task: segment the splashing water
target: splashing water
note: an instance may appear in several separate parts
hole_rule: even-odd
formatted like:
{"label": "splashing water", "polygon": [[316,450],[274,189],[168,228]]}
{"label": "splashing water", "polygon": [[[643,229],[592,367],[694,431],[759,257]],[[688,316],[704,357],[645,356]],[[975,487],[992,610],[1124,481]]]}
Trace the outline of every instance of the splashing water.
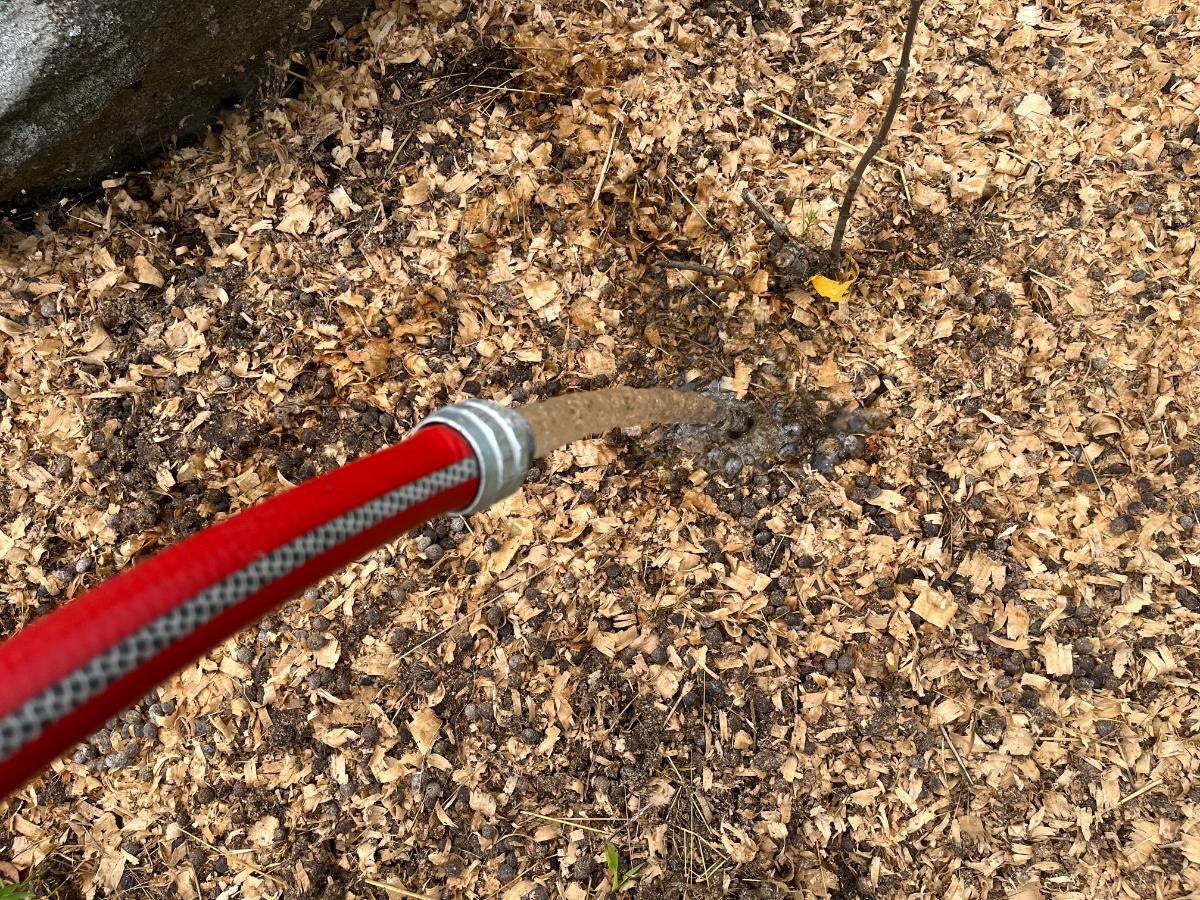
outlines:
{"label": "splashing water", "polygon": [[535,456],[541,457],[558,448],[584,438],[598,435],[617,428],[657,424],[711,424],[719,421],[726,415],[726,404],[701,394],[663,389],[637,389],[625,387],[614,387],[595,391],[562,395],[522,407],[520,411],[533,428],[535,439]]}

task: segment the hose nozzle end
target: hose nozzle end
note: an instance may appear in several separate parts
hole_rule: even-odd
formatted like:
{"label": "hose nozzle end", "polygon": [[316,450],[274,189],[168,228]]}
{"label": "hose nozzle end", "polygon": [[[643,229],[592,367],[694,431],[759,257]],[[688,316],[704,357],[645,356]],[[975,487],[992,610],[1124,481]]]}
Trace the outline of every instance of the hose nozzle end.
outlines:
{"label": "hose nozzle end", "polygon": [[468,442],[479,464],[479,488],[471,504],[458,513],[468,515],[483,509],[514,493],[522,483],[534,457],[534,433],[529,423],[518,411],[484,400],[470,399],[437,411],[420,422],[413,431],[435,424],[440,424],[453,428]]}

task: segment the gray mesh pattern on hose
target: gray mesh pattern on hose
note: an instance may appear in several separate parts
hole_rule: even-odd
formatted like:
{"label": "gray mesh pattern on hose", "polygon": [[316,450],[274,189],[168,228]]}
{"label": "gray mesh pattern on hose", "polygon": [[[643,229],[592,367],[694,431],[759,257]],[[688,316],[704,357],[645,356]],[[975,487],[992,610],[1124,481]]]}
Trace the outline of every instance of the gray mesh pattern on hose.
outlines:
{"label": "gray mesh pattern on hose", "polygon": [[475,457],[469,457],[390,492],[325,523],[266,554],[108,648],[0,720],[0,761],[40,734],[42,730],[105,689],[112,682],[130,672],[178,640],[292,570],[354,536],[454,486],[478,477],[478,465]]}

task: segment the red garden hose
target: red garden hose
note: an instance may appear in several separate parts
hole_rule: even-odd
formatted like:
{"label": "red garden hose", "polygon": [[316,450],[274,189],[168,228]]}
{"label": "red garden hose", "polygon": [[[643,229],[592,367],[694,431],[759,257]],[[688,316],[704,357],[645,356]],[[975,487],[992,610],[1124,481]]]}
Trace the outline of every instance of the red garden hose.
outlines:
{"label": "red garden hose", "polygon": [[311,585],[372,550],[441,513],[477,511],[514,491],[532,460],[533,438],[528,423],[517,412],[475,399],[434,414],[407,440],[301,485],[231,517],[154,556],[30,624],[0,646],[0,801],[165,679]]}

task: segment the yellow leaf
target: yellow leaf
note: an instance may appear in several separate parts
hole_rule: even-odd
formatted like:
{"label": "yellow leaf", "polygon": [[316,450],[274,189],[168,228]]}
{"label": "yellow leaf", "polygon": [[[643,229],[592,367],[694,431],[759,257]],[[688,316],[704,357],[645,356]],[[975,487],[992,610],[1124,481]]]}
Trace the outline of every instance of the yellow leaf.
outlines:
{"label": "yellow leaf", "polygon": [[850,275],[845,281],[835,281],[823,275],[815,275],[809,280],[818,294],[835,302],[843,302],[849,290],[856,281],[859,274],[859,268],[857,262],[850,258]]}

